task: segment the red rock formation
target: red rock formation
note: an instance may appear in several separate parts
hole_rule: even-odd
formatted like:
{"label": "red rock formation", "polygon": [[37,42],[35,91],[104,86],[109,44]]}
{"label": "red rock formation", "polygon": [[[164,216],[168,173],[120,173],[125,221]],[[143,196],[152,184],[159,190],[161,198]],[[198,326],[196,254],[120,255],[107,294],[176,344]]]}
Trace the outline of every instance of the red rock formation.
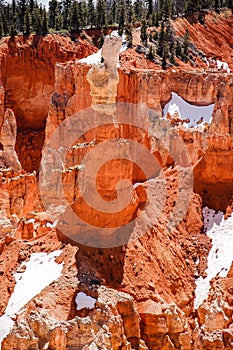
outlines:
{"label": "red rock formation", "polygon": [[[17,147],[18,155],[24,169],[30,171],[37,170],[39,166],[40,155],[42,143],[33,141],[38,136],[43,141],[45,122],[47,115],[51,95],[54,89],[54,68],[56,62],[65,62],[82,58],[96,51],[96,48],[83,39],[79,38],[73,42],[69,36],[61,36],[54,34],[43,37],[39,36],[30,36],[26,41],[24,37],[6,38],[2,40],[0,49],[1,83],[4,90],[4,94],[5,108],[11,108],[16,116],[18,130]],[[30,152],[32,147],[35,152]],[[36,159],[32,153],[36,153]],[[24,149],[26,143],[28,148]],[[29,138],[30,132],[32,136]]]}
{"label": "red rock formation", "polygon": [[[187,101],[199,105],[215,104],[212,124],[202,129],[188,130],[178,126],[178,131],[190,153],[194,168],[194,190],[200,194],[192,194],[186,215],[175,229],[170,229],[169,220],[175,208],[178,195],[178,168],[166,150],[144,131],[134,127],[110,125],[87,132],[74,143],[67,154],[63,181],[66,197],[74,210],[85,219],[106,227],[124,222],[125,217],[130,220],[144,209],[148,189],[153,183],[145,181],[145,175],[129,162],[116,160],[103,165],[98,175],[97,186],[101,195],[109,201],[116,198],[116,184],[123,176],[133,182],[143,182],[135,187],[134,204],[127,211],[109,221],[109,216],[98,217],[82,203],[78,184],[79,166],[86,155],[97,145],[111,137],[124,138],[129,137],[143,144],[147,150],[152,151],[162,167],[166,185],[165,205],[150,230],[138,229],[139,238],[122,247],[114,248],[91,248],[73,242],[55,227],[56,210],[46,212],[39,200],[36,175],[21,171],[1,170],[0,215],[0,227],[2,238],[0,246],[0,269],[1,295],[0,310],[3,315],[15,285],[14,272],[22,269],[21,263],[28,260],[33,252],[51,252],[61,248],[62,254],[55,260],[64,267],[61,276],[32,299],[15,317],[15,322],[12,330],[2,343],[2,349],[48,348],[62,350],[79,347],[84,350],[90,349],[159,350],[177,349],[198,350],[232,347],[232,272],[225,279],[217,278],[212,282],[212,288],[208,299],[195,313],[193,306],[195,283],[194,279],[205,271],[207,254],[211,244],[207,236],[203,234],[202,208],[203,203],[223,209],[232,204],[229,197],[232,192],[232,113],[233,109],[232,76],[222,72],[184,71],[178,68],[162,71],[149,64],[147,69],[135,69],[125,53],[119,73],[117,101],[122,102],[144,103],[161,115],[163,106],[171,97],[171,92],[176,92]],[[66,38],[46,36],[44,40],[32,36],[26,44],[19,38],[5,41],[2,69],[2,80],[5,91],[5,106],[9,107],[15,102],[15,113],[19,129],[17,149],[23,162],[23,167],[33,169],[38,167],[42,135],[48,140],[59,125],[73,114],[91,106],[90,87],[86,78],[90,67],[76,62],[58,63],[55,69],[55,81],[50,79],[56,59],[61,62],[78,57],[77,49],[93,51],[88,45],[75,44]],[[76,292],[83,292],[96,299],[96,308],[77,310],[75,302]],[[163,192],[158,187],[150,215],[155,219],[158,203],[162,202]],[[46,108],[41,103],[43,97],[48,109],[49,96],[54,83],[56,87],[51,99],[45,131]],[[206,24],[211,27],[211,19],[226,22],[225,17],[207,15]],[[187,20],[178,18],[176,31],[181,34]],[[4,90],[0,88],[0,113],[4,115]],[[14,90],[23,79],[26,83],[23,91]],[[204,34],[207,30],[196,24],[195,30]],[[32,76],[24,76],[30,67],[34,68]],[[69,48],[61,48],[65,41]],[[30,144],[23,147],[24,139]],[[46,61],[49,71],[45,74]],[[20,107],[21,101],[25,101],[25,106]],[[16,63],[20,69],[16,75]],[[195,33],[190,26],[192,38]],[[47,186],[47,192],[54,190]]]}

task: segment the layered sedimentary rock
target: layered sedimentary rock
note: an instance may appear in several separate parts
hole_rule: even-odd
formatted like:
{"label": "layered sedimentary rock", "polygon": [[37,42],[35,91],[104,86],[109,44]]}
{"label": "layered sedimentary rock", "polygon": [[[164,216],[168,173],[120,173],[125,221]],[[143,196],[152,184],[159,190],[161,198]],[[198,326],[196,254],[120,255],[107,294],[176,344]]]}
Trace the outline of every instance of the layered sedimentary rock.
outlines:
{"label": "layered sedimentary rock", "polygon": [[[0,61],[1,70],[0,77],[1,85],[4,92],[5,108],[9,108],[13,110],[16,118],[18,129],[18,135],[16,148],[18,153],[19,158],[22,163],[23,168],[29,171],[38,170],[40,158],[40,154],[44,137],[44,128],[48,110],[51,95],[54,89],[54,68],[56,62],[68,62],[66,61],[82,58],[96,51],[96,48],[81,38],[74,40],[67,36],[60,36],[55,34],[44,37],[40,36],[30,36],[26,41],[23,37],[5,38],[1,40]],[[37,143],[37,136],[43,141]],[[24,147],[27,143],[27,148]]]}
{"label": "layered sedimentary rock", "polygon": [[[60,173],[65,194],[64,206],[47,209],[40,200],[36,175],[20,171],[16,174],[13,170],[2,170],[0,203],[2,240],[0,246],[1,315],[3,316],[16,284],[14,273],[20,273],[23,279],[25,268],[22,262],[28,262],[34,253],[61,251],[55,262],[63,268],[60,277],[37,294],[16,314],[12,316],[13,326],[2,342],[2,349],[84,349],[164,350],[173,349],[199,350],[232,347],[232,270],[225,279],[218,277],[213,281],[208,299],[195,312],[193,305],[196,278],[204,274],[207,264],[207,255],[212,243],[204,233],[202,213],[203,202],[217,208],[224,208],[231,203],[232,165],[232,75],[224,72],[184,71],[177,68],[166,71],[154,70],[141,70],[125,65],[119,68],[108,71],[108,58],[98,68],[76,62],[58,63],[55,70],[55,91],[52,95],[45,130],[41,131],[49,144],[54,131],[74,114],[92,106],[90,110],[95,122],[98,118],[100,102],[113,104],[115,96],[118,102],[141,103],[153,109],[149,126],[155,132],[151,134],[145,129],[117,123],[113,108],[100,108],[102,115],[109,124],[93,129],[87,117],[81,127],[90,129],[71,144],[61,168],[52,153],[45,160],[56,166],[53,170],[47,189],[48,195],[55,189],[60,194],[60,184],[56,172]],[[110,203],[117,198],[116,184],[123,178],[133,183],[133,204],[123,213],[113,218],[106,213],[102,216],[83,205],[79,186],[83,160],[99,145],[110,138],[118,139],[112,150],[123,144],[120,140],[128,138],[142,145],[153,154],[160,170],[148,180],[138,166],[118,158],[103,164],[94,183],[104,200]],[[186,129],[180,124],[175,129],[189,151],[194,170],[194,190],[201,194],[180,191],[179,181],[186,176],[160,141],[169,141],[174,148],[177,142],[171,143],[169,121],[158,119],[165,104],[171,97],[171,92],[176,92],[187,101],[196,105],[215,104],[212,123],[195,129]],[[59,216],[67,203],[79,215],[101,228],[122,225],[125,219],[130,221],[145,211],[154,224],[147,229],[139,226],[137,239],[124,246],[104,248],[92,247],[79,244],[59,230]],[[33,164],[30,156],[27,162],[33,168],[39,166],[37,159],[39,152],[34,145],[40,137],[39,123],[34,130],[18,132],[18,148],[25,139],[30,143],[29,153],[33,152]],[[171,224],[174,212],[178,216],[177,205],[179,194],[188,199],[186,210],[176,229]],[[96,301],[94,306],[85,305],[81,307],[75,300],[79,292]],[[149,189],[154,196],[154,201],[150,211],[145,207]],[[4,90],[0,89],[0,112],[4,115]],[[109,155],[108,149],[97,155],[97,161]],[[25,123],[28,127],[33,121],[26,113]],[[98,74],[100,68],[105,71],[103,82]],[[53,146],[55,150],[59,145],[59,137]],[[64,136],[61,128],[59,136]],[[229,205],[228,216],[232,212]],[[8,118],[13,115],[8,111]],[[59,197],[54,204],[59,204]]]}
{"label": "layered sedimentary rock", "polygon": [[[226,192],[225,183],[229,186],[232,181],[232,112],[233,108],[232,75],[223,73],[183,72],[177,69],[166,72],[150,71],[137,71],[121,67],[119,71],[119,79],[117,101],[129,103],[140,103],[145,104],[161,115],[163,107],[171,97],[171,93],[175,92],[188,102],[199,106],[204,105],[215,104],[212,123],[202,131],[194,129],[188,131],[184,129],[180,131],[182,135],[193,161],[195,180],[195,189],[204,199],[204,203],[217,209],[225,209],[230,198],[227,194],[217,199],[221,191]],[[63,93],[59,90],[54,93],[46,126],[46,138],[48,138],[60,123],[60,121],[73,114],[90,106],[91,102],[89,85],[85,77],[90,68],[84,65],[74,63],[70,63],[66,66],[57,66],[56,71],[56,86],[61,86],[63,80],[70,86]],[[219,185],[216,196],[212,196],[212,188]],[[67,81],[73,82],[75,87],[71,93],[70,89],[71,85]],[[220,168],[227,168],[230,170],[222,173]],[[205,190],[209,193],[206,197]]]}

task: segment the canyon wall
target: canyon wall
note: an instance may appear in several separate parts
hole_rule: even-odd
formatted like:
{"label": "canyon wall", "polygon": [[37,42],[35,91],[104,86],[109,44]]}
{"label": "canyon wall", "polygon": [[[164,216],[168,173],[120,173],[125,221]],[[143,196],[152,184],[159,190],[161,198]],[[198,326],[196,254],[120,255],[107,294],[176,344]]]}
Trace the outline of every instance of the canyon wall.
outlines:
{"label": "canyon wall", "polygon": [[[139,69],[122,64],[118,70],[119,78],[117,89],[110,89],[118,102],[141,104],[153,109],[150,127],[154,126],[154,134],[150,135],[146,130],[127,125],[118,126],[115,122],[113,111],[107,106],[102,114],[112,123],[92,130],[88,119],[83,118],[83,126],[90,129],[70,145],[63,168],[53,168],[50,183],[43,184],[49,195],[60,186],[56,172],[61,174],[66,199],[74,212],[102,228],[124,223],[124,219],[131,220],[144,211],[154,223],[147,229],[142,226],[136,227],[137,238],[119,247],[93,247],[80,244],[63,234],[56,219],[62,211],[62,206],[47,211],[41,200],[36,173],[29,173],[25,171],[38,170],[44,140],[49,143],[55,130],[75,113],[93,107],[89,111],[97,120],[98,114],[95,108],[99,101],[98,97],[109,91],[104,84],[109,81],[108,61],[101,65],[103,82],[91,66],[79,63],[75,60],[96,50],[85,42],[72,42],[67,37],[48,36],[43,39],[33,36],[24,42],[23,38],[5,39],[1,55],[2,85],[0,89],[1,134],[2,140],[0,182],[1,186],[0,203],[1,220],[0,265],[1,298],[0,337],[2,349],[66,349],[163,350],[174,349],[197,350],[224,348],[231,348],[233,340],[232,329],[232,267],[225,278],[217,276],[211,283],[209,297],[194,311],[195,279],[205,274],[211,241],[204,233],[202,209],[206,204],[213,208],[224,210],[232,204],[233,108],[232,73],[198,70],[185,70],[175,67],[166,71],[158,69]],[[146,175],[130,162],[109,162],[101,168],[95,183],[103,198],[110,202],[117,198],[116,183],[124,177],[134,184],[133,205],[110,220],[108,216],[91,210],[82,202],[79,187],[79,175],[82,170],[81,164],[86,155],[98,145],[112,137],[117,139],[116,148],[121,145],[120,139],[129,138],[141,144],[152,153],[162,171],[165,182],[161,181],[161,171],[146,182]],[[179,124],[175,129],[189,152],[194,172],[194,191],[182,192],[179,187],[179,181],[186,176],[185,169],[180,169],[156,136],[156,132],[162,128],[164,139],[171,141],[171,129],[168,120],[159,121],[164,105],[171,99],[171,92],[175,92],[188,102],[199,106],[215,104],[212,123],[196,128],[187,129]],[[7,315],[8,302],[16,289],[17,283],[24,278],[26,265],[35,254],[49,254],[56,250],[60,251],[55,263],[62,267],[60,277],[49,283],[28,301],[13,315]],[[187,204],[185,214],[177,227],[171,227],[172,212],[176,214],[179,191]],[[14,149],[15,141],[14,113],[18,128],[16,148],[23,171],[14,152],[14,165],[8,164],[4,155],[4,145]],[[95,307],[79,305],[75,300],[79,292],[95,300]],[[11,319],[12,329],[3,337],[4,317]],[[149,211],[145,206],[149,189],[154,197]],[[36,275],[35,284],[46,274],[46,269]],[[32,289],[31,280],[26,285],[25,292]],[[97,161],[109,154],[105,151],[98,156]],[[109,75],[117,83],[116,71]],[[52,156],[43,160],[53,163]],[[108,95],[103,96],[106,104]],[[91,95],[95,95],[94,104]]]}
{"label": "canyon wall", "polygon": [[44,37],[40,36],[31,36],[26,38],[22,36],[11,38],[5,38],[1,40],[0,61],[0,83],[4,96],[5,108],[9,108],[13,110],[17,121],[18,132],[16,149],[20,160],[25,170],[30,171],[37,170],[39,166],[40,158],[44,137],[44,131],[50,99],[54,89],[54,71],[56,62],[65,62],[82,58],[96,51],[96,48],[81,38],[73,40],[68,36],[60,36],[55,34]]}

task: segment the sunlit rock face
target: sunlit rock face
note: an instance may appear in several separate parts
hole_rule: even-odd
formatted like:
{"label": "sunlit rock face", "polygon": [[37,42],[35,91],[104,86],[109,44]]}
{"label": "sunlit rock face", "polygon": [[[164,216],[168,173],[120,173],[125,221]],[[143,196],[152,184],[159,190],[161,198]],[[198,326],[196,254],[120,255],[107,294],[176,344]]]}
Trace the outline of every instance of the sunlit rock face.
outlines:
{"label": "sunlit rock face", "polygon": [[[5,313],[9,302],[16,289],[15,273],[21,281],[25,281],[25,271],[35,254],[45,254],[59,269],[59,275],[54,274],[54,278],[16,314],[11,315],[12,330],[1,339],[2,349],[51,349],[64,350],[79,348],[83,350],[163,350],[174,349],[199,350],[223,348],[229,349],[233,347],[232,322],[233,269],[216,271],[215,278],[211,280],[208,296],[194,309],[196,288],[195,279],[207,273],[207,263],[212,254],[216,260],[223,256],[221,248],[227,245],[229,261],[231,255],[230,248],[232,200],[232,77],[225,69],[217,72],[176,68],[165,71],[132,67],[124,63],[117,69],[119,42],[106,39],[102,54],[105,61],[96,68],[73,60],[65,64],[62,58],[78,58],[72,50],[67,55],[63,50],[64,45],[51,43],[48,35],[38,47],[39,58],[43,50],[55,62],[54,51],[62,57],[55,66],[54,88],[52,92],[53,79],[44,85],[43,96],[37,83],[39,103],[32,97],[33,110],[39,109],[34,120],[22,112],[23,119],[18,121],[19,113],[15,113],[17,122],[33,125],[34,130],[19,130],[16,148],[27,169],[38,169],[40,153],[37,139],[43,147],[42,134],[48,142],[56,129],[74,114],[89,108],[95,117],[99,114],[111,124],[93,131],[87,118],[83,125],[91,128],[71,145],[62,163],[62,184],[68,203],[74,211],[92,224],[111,228],[132,220],[143,211],[148,199],[148,189],[154,196],[148,215],[153,224],[149,229],[137,228],[138,237],[125,246],[100,248],[78,244],[59,230],[59,218],[61,206],[47,211],[40,199],[37,174],[17,170],[17,156],[13,153],[5,158],[0,177],[0,281],[1,285],[0,316],[6,316],[3,320],[10,318]],[[175,115],[172,126],[182,138],[189,152],[194,171],[194,193],[191,191],[185,214],[177,228],[170,230],[172,213],[176,212],[179,193],[185,198],[185,193],[179,191],[179,169],[165,147],[147,132],[132,125],[114,126],[115,118],[114,101],[141,104],[154,110],[152,116],[162,116],[164,107],[171,99],[172,93],[176,93],[190,105],[203,106],[214,105],[211,124],[205,123],[188,129],[179,114]],[[91,173],[90,179],[107,204],[117,198],[116,184],[124,178],[133,184],[133,204],[114,217],[91,210],[82,202],[79,184],[83,160],[98,145],[108,140],[110,136],[119,139],[129,138],[142,145],[154,155],[163,174],[163,182],[159,173],[155,180],[146,181],[146,175],[130,162],[117,159],[103,164],[95,179]],[[223,228],[224,245],[212,245],[210,237],[204,233],[207,226],[202,214],[203,203],[224,211],[227,204],[227,221],[220,227],[214,226],[215,237],[220,237]],[[4,126],[3,143],[12,150],[15,143],[14,117],[11,111],[4,108],[4,88],[0,89],[0,103],[1,122]],[[165,115],[160,124],[153,121],[151,128],[158,136],[170,141],[170,122]],[[25,287],[28,291],[47,275],[39,258],[34,264],[40,267]],[[17,47],[11,41],[10,50],[17,55],[10,62],[26,60],[31,49],[20,55]],[[17,79],[3,76],[8,87],[7,96],[16,99],[15,91],[10,91]],[[38,117],[43,101],[47,107],[50,100],[48,117]],[[109,157],[108,149],[94,157],[96,162]],[[57,184],[55,175],[53,186],[45,188],[49,195]],[[88,45],[90,52],[80,46],[80,50],[88,54],[96,50]],[[206,31],[206,27],[198,24],[195,30]],[[108,60],[108,53],[114,52],[114,60]],[[51,256],[58,250],[61,254],[53,260]],[[46,119],[46,129],[38,129]],[[56,37],[61,44],[68,40]],[[187,19],[182,19],[182,32]],[[185,178],[185,172],[180,171],[181,178]],[[4,330],[0,325],[0,338]],[[16,43],[23,45],[19,38]],[[16,102],[16,110],[21,103]]]}
{"label": "sunlit rock face", "polygon": [[87,75],[87,80],[89,83],[91,88],[92,104],[92,108],[101,112],[105,112],[112,113],[114,108],[113,104],[115,103],[117,94],[117,86],[119,79],[117,68],[117,65],[119,61],[119,54],[122,42],[121,38],[108,36],[110,37],[106,37],[102,50],[102,54],[103,64],[95,65],[90,70]]}
{"label": "sunlit rock face", "polygon": [[16,138],[17,128],[16,122],[14,114],[12,110],[7,109],[4,115],[3,119],[3,123],[1,127],[0,137],[0,141],[2,145],[1,158],[2,165],[13,170],[17,172],[21,170],[21,165],[18,159],[17,153],[15,151]]}

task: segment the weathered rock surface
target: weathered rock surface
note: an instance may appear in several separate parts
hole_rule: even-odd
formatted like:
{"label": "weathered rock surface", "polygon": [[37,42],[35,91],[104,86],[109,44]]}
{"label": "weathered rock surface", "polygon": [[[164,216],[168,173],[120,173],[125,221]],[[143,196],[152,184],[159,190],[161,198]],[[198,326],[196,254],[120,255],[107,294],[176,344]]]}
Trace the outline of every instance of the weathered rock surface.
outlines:
{"label": "weathered rock surface", "polygon": [[[82,58],[98,50],[86,41],[80,38],[73,40],[67,36],[54,35],[38,36],[30,36],[26,41],[23,37],[7,38],[1,39],[0,62],[1,69],[0,76],[0,80],[2,88],[2,92],[5,96],[5,108],[9,108],[13,110],[17,121],[18,133],[17,144],[16,148],[23,168],[28,171],[38,170],[42,146],[41,142],[36,142],[29,137],[30,133],[35,134],[43,141],[44,137],[44,128],[48,110],[51,95],[54,89],[54,68],[56,62],[65,62]],[[36,160],[33,153],[39,155]],[[27,148],[24,147],[27,143]],[[33,152],[30,151],[33,147]]]}
{"label": "weathered rock surface", "polygon": [[[233,348],[232,320],[233,310],[232,288],[232,268],[226,278],[217,277],[213,280],[208,299],[194,312],[193,305],[196,278],[204,273],[211,242],[203,231],[202,204],[231,211],[232,181],[232,130],[233,108],[232,75],[225,72],[175,69],[161,71],[148,64],[147,70],[126,63],[128,52],[118,70],[119,82],[116,92],[117,72],[109,63],[114,83],[109,90],[99,77],[98,69],[73,61],[65,63],[68,59],[78,58],[95,50],[86,44],[75,44],[59,36],[48,36],[43,40],[34,36],[24,45],[19,37],[14,40],[6,39],[5,51],[2,57],[2,87],[0,91],[0,110],[4,133],[2,144],[14,148],[15,142],[15,126],[12,113],[9,109],[4,120],[5,108],[15,106],[14,110],[19,130],[16,148],[27,170],[37,169],[44,135],[48,141],[58,126],[75,113],[91,106],[94,94],[94,107],[100,103],[113,103],[115,98],[119,102],[143,103],[152,108],[160,115],[165,104],[171,97],[171,92],[176,92],[188,102],[198,105],[215,104],[212,123],[201,128],[188,130],[179,124],[176,128],[190,153],[194,169],[194,193],[191,192],[186,214],[175,229],[170,229],[171,219],[179,194],[178,168],[164,147],[144,131],[128,125],[118,128],[116,124],[91,130],[81,137],[71,146],[66,158],[63,182],[66,198],[74,211],[102,227],[125,223],[124,219],[130,220],[144,209],[148,189],[152,189],[156,199],[150,213],[154,221],[150,230],[138,229],[138,237],[127,245],[115,248],[94,248],[77,244],[57,229],[56,212],[54,208],[46,212],[40,200],[36,175],[27,173],[17,168],[17,157],[13,152],[14,170],[2,170],[0,174],[0,232],[2,239],[0,245],[0,271],[1,293],[0,310],[3,315],[15,285],[14,272],[23,272],[21,263],[28,260],[32,253],[63,250],[56,262],[63,265],[62,275],[38,294],[14,317],[14,327],[2,342],[2,349],[64,349],[163,350],[174,349],[197,350],[224,348]],[[134,203],[125,213],[109,220],[108,215],[98,216],[83,205],[79,188],[80,164],[92,149],[110,137],[125,138],[130,136],[153,153],[163,171],[166,182],[165,204],[157,217],[157,204],[164,200],[159,186],[153,189],[153,179],[145,182],[145,176],[137,166],[117,160],[104,164],[98,175],[96,185],[103,198],[109,201],[116,199],[116,184],[123,177],[135,184]],[[97,300],[93,309],[85,308],[78,310],[74,299],[79,291]],[[109,79],[108,60],[105,60],[104,70]],[[25,87],[21,90],[16,89],[22,82],[25,78]],[[34,72],[30,77],[24,77],[29,68]],[[50,93],[51,97],[48,119],[46,116]],[[58,60],[55,70],[55,81],[52,75],[54,64]],[[204,34],[205,30],[198,24],[197,28]],[[3,126],[6,120],[12,121],[8,126]],[[207,27],[211,21],[209,16],[206,22]],[[50,72],[45,74],[46,63]],[[99,83],[102,90],[95,89]],[[15,74],[17,65],[20,73]],[[66,42],[69,48],[61,46]],[[48,187],[48,194],[53,189]]]}

